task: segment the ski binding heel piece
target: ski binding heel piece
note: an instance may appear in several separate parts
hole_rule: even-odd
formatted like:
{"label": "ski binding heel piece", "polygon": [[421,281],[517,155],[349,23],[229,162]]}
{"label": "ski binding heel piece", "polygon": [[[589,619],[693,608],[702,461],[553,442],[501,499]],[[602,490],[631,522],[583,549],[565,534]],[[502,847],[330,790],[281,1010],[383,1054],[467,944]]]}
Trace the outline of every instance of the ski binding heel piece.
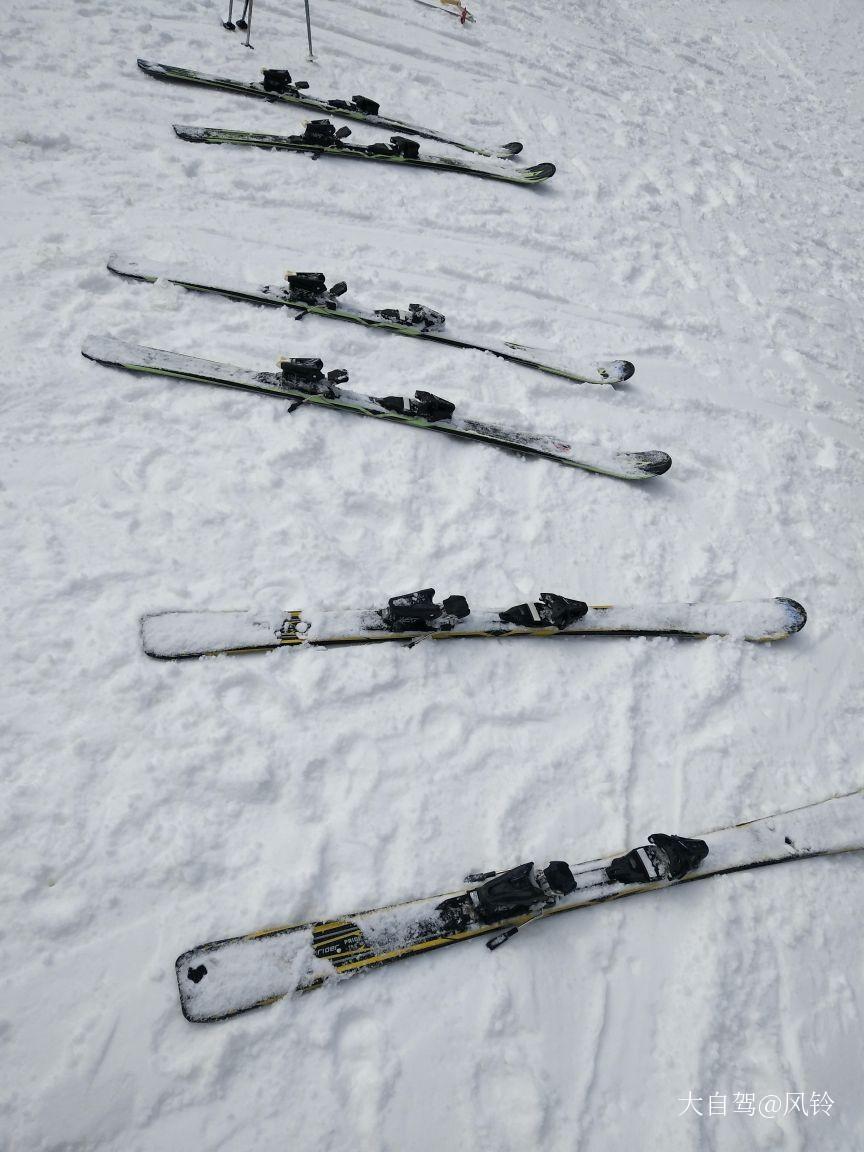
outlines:
{"label": "ski binding heel piece", "polygon": [[614,859],[606,870],[609,879],[624,884],[639,884],[677,880],[696,868],[708,855],[708,845],[702,840],[658,833],[648,836],[648,845],[634,849],[625,855]]}
{"label": "ski binding heel piece", "polygon": [[407,398],[400,396],[391,396],[374,398],[381,407],[400,415],[408,415],[420,418],[429,423],[449,420],[455,412],[455,404],[427,392],[417,390],[413,398]]}
{"label": "ski binding heel piece", "polygon": [[584,602],[570,599],[557,594],[541,593],[539,601],[518,605],[499,613],[501,621],[520,627],[533,628],[552,627],[558,630],[564,629],[586,615],[589,606]]}

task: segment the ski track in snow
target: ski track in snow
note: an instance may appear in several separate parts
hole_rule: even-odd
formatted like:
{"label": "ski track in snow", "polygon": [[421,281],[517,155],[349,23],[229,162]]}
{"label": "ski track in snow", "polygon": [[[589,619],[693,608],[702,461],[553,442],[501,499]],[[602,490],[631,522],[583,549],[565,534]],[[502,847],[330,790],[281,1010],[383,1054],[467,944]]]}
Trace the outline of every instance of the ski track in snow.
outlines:
{"label": "ski track in snow", "polygon": [[[864,860],[854,855],[738,874],[532,926],[496,953],[471,943],[210,1028],[187,1025],[177,1005],[174,956],[208,939],[447,889],[468,872],[563,857],[574,862],[640,843],[653,830],[690,834],[859,787],[864,475],[861,230],[864,9],[854,0],[678,3],[673,0],[476,5],[469,28],[405,0],[396,7],[311,2],[317,63],[307,65],[302,6],[256,8],[252,54],[219,27],[223,9],[204,0],[173,7],[44,1],[16,11],[0,46],[0,157],[10,185],[2,226],[0,553],[4,570],[0,840],[2,855],[0,1147],[35,1152],[245,1148],[614,1152],[635,1148],[849,1152],[864,1145],[861,949]],[[636,639],[375,647],[160,664],[141,655],[137,619],[147,610],[264,604],[358,606],[426,585],[502,607],[549,589],[597,603],[795,596],[810,612],[803,633],[777,646]],[[268,400],[113,372],[78,355],[88,331],[265,370],[281,355],[316,355],[351,372],[351,387],[384,395],[425,388],[457,402],[459,413],[620,448],[668,450],[673,470],[639,488],[450,440]],[[151,80],[134,66],[137,55],[233,77],[285,65],[318,96],[372,95],[386,113],[481,144],[524,140],[523,164],[553,160],[559,172],[543,189],[225,146],[196,148],[173,137],[172,121],[290,134],[315,113]],[[321,270],[373,308],[425,302],[492,340],[510,337],[575,359],[632,358],[638,373],[618,391],[568,384],[483,356],[113,277],[103,266],[111,250],[275,284],[286,269]],[[688,1094],[826,1092],[836,1101],[831,1117],[677,1116]],[[352,123],[358,143],[387,134]]]}

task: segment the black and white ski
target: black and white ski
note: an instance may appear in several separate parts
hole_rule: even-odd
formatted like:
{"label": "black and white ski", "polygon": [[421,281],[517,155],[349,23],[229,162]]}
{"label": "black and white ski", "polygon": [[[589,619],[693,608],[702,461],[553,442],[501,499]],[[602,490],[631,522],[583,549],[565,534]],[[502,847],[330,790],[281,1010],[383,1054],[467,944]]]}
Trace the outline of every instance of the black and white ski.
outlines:
{"label": "black and white ski", "polygon": [[81,350],[84,356],[108,365],[200,383],[219,385],[293,400],[403,424],[489,444],[621,479],[639,480],[667,472],[672,461],[665,452],[617,452],[590,445],[573,445],[553,436],[514,430],[454,416],[454,404],[427,392],[417,391],[413,397],[364,395],[343,389],[348,373],[340,369],[323,374],[321,360],[291,359],[283,361],[281,373],[255,372],[158,349],[136,345],[107,336],[88,336]]}
{"label": "black and white ski", "polygon": [[437,639],[584,636],[679,636],[703,638],[712,635],[762,642],[780,640],[802,629],[807,615],[801,604],[787,598],[722,603],[683,603],[624,606],[594,606],[556,594],[544,593],[536,600],[503,610],[471,609],[463,596],[450,596],[436,603],[433,589],[429,588],[390,599],[386,607],[337,611],[265,609],[257,611],[171,611],[145,615],[141,623],[144,652],[155,658],[177,659],[219,654],[265,651],[283,647],[330,646]]}
{"label": "black and white ski", "polygon": [[481,343],[478,338],[460,337],[445,330],[445,316],[425,305],[411,304],[407,311],[390,308],[366,311],[342,299],[348,288],[343,281],[328,288],[323,273],[286,273],[286,285],[254,285],[229,278],[210,280],[203,274],[184,274],[160,264],[114,254],[110,258],[106,267],[120,276],[152,283],[161,280],[192,290],[256,304],[290,308],[302,315],[308,313],[326,316],[449,346],[486,352],[511,362],[573,381],[600,384],[616,384],[628,380],[635,371],[633,364],[624,360],[594,361],[570,367],[558,366],[532,357],[529,353],[535,350],[518,343]]}
{"label": "black and white ski", "polygon": [[708,877],[799,859],[864,849],[864,790],[690,838],[661,833],[652,834],[639,846],[619,856],[572,865],[558,859],[539,869],[532,861],[503,872],[468,876],[464,884],[444,894],[322,920],[273,928],[205,944],[181,955],[175,963],[181,1004],[186,1019],[196,1022],[216,1021],[318,987],[334,979],[481,936],[491,936],[487,946],[496,949],[527,923],[571,910]]}
{"label": "black and white ski", "polygon": [[351,133],[347,126],[337,130],[330,120],[317,120],[306,123],[303,135],[282,136],[250,131],[173,124],[176,135],[185,141],[214,144],[227,144],[330,155],[339,157],[458,172],[486,179],[527,186],[534,186],[547,182],[556,172],[555,164],[541,163],[522,169],[488,167],[448,157],[421,154],[416,140],[394,135],[388,143],[357,145],[345,143],[345,137]]}
{"label": "black and white ski", "polygon": [[264,69],[262,83],[240,81],[206,74],[194,70],[166,65],[138,58],[138,67],[152,77],[170,82],[187,83],[288,104],[314,110],[325,114],[362,122],[381,129],[443,143],[474,154],[503,159],[511,158],[522,152],[522,144],[516,141],[491,149],[464,143],[424,128],[379,115],[379,104],[365,96],[354,96],[351,101],[315,98],[305,93],[308,83],[304,81],[294,81],[286,70]]}

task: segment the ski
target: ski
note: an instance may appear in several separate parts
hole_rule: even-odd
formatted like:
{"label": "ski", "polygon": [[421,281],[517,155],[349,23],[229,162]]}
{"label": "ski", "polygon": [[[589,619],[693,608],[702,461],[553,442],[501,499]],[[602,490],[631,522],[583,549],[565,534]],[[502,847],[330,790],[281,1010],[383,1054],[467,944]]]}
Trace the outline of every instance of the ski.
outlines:
{"label": "ski", "polygon": [[330,317],[449,346],[486,352],[510,362],[573,381],[600,384],[613,384],[627,381],[635,371],[633,364],[623,360],[592,362],[567,368],[536,359],[526,354],[533,350],[519,343],[485,344],[475,339],[462,338],[445,331],[445,316],[424,305],[411,304],[407,311],[387,307],[372,311],[359,308],[342,299],[348,287],[342,281],[328,289],[324,273],[290,272],[285,275],[286,285],[257,285],[219,278],[213,282],[200,274],[185,275],[156,263],[114,254],[110,257],[107,266],[109,270],[123,277],[151,283],[161,280],[192,290],[256,304],[290,308],[302,315],[309,313]]}
{"label": "ski", "polygon": [[759,642],[777,641],[802,630],[807,618],[803,606],[788,598],[722,603],[688,603],[629,606],[592,605],[553,593],[542,593],[539,599],[503,610],[471,609],[463,595],[448,596],[437,604],[433,588],[391,598],[386,607],[355,610],[170,611],[145,615],[142,621],[142,644],[147,655],[167,660],[222,654],[237,654],[291,647],[408,642],[436,639],[578,636],[671,636],[701,638],[713,635]]}
{"label": "ski", "polygon": [[262,82],[245,82],[206,74],[194,70],[166,65],[138,58],[138,67],[154,78],[170,82],[193,84],[263,99],[272,102],[290,104],[338,117],[362,122],[381,129],[435,141],[478,155],[502,159],[512,158],[522,151],[522,143],[512,142],[497,148],[487,149],[458,141],[424,128],[379,115],[379,104],[364,96],[354,96],[350,102],[338,99],[319,99],[304,93],[309,84],[304,81],[294,81],[287,70],[264,69]]}
{"label": "ski", "polygon": [[667,472],[672,459],[664,452],[617,452],[587,445],[571,445],[554,436],[514,430],[454,416],[455,405],[428,392],[417,391],[413,397],[364,395],[341,388],[349,376],[342,368],[323,374],[320,359],[284,359],[281,373],[255,372],[167,351],[136,345],[107,336],[88,336],[82,348],[82,355],[110,366],[292,399],[297,402],[293,407],[306,403],[399,423],[493,445],[621,479],[638,480]]}
{"label": "ski", "polygon": [[[458,2],[454,3],[450,0],[442,0],[441,4],[430,2],[430,0],[417,0],[417,2],[441,12],[457,17],[464,26],[467,23],[475,23],[475,18],[468,10]],[[449,7],[445,7],[444,4],[449,4]]]}
{"label": "ski", "polygon": [[541,868],[530,861],[504,871],[471,875],[451,892],[324,920],[264,929],[250,934],[211,942],[183,953],[175,962],[182,1012],[189,1022],[217,1021],[319,987],[334,979],[482,936],[491,936],[486,945],[494,950],[530,922],[575,909],[701,879],[797,859],[864,849],[864,789],[800,808],[699,835],[698,839],[657,832],[627,853],[572,866],[558,859]]}
{"label": "ski", "polygon": [[489,168],[447,157],[421,155],[416,140],[394,135],[388,144],[355,145],[344,142],[351,129],[345,127],[338,129],[328,120],[308,121],[302,135],[283,136],[248,131],[173,124],[176,135],[185,141],[215,144],[228,144],[320,154],[458,172],[487,179],[528,186],[539,185],[555,175],[555,164],[541,163],[522,169]]}

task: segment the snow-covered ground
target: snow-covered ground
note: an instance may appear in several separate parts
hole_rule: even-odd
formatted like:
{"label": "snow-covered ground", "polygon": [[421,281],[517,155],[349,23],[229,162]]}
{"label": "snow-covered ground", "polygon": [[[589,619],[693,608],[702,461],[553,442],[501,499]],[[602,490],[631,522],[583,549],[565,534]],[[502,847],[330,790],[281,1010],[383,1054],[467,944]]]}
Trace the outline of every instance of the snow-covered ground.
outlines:
{"label": "snow-covered ground", "polygon": [[[554,1150],[588,1152],[862,1148],[864,858],[853,854],[717,879],[536,925],[493,954],[474,942],[211,1027],[182,1020],[172,963],[179,952],[213,938],[449,889],[467,872],[557,858],[580,861],[634,846],[655,830],[691,834],[861,786],[864,407],[861,379],[864,6],[857,0],[476,1],[474,27],[416,4],[312,0],[317,63],[307,65],[302,4],[258,2],[251,53],[221,28],[219,3],[40,3],[16,8],[0,40],[2,110],[0,563],[3,571],[0,851],[2,855],[0,1147],[16,1150]],[[475,641],[156,663],[140,652],[138,617],[155,609],[372,604],[425,585],[501,608],[548,589],[596,603],[795,596],[811,615],[801,635],[766,648],[735,641]],[[668,475],[636,486],[348,416],[112,371],[78,355],[88,331],[266,370],[282,355],[318,355],[379,396],[426,388],[485,418],[626,449],[665,449],[674,459]],[[135,68],[136,55],[254,80],[261,66],[287,66],[322,96],[371,95],[388,113],[481,142],[525,141],[525,163],[554,160],[559,173],[539,190],[443,174],[179,141],[171,122],[297,132],[304,111],[151,80]],[[322,270],[372,307],[424,302],[496,340],[512,336],[573,359],[632,358],[638,373],[619,390],[572,385],[491,358],[114,277],[103,269],[111,250],[276,283],[286,268]],[[783,1114],[789,1092],[831,1096],[830,1115]],[[781,1098],[780,1117],[749,1116],[738,1094]],[[355,140],[383,137],[357,124]]]}

